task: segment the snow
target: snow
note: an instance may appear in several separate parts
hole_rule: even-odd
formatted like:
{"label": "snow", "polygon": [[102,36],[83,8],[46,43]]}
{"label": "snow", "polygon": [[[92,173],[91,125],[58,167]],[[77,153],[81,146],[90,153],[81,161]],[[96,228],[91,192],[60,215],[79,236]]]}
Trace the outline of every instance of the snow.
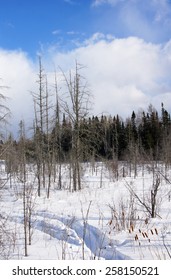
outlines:
{"label": "snow", "polygon": [[[171,171],[165,167],[162,163],[155,166],[155,172],[150,164],[143,166],[139,165],[135,175],[135,170],[125,166],[126,173],[125,177],[122,176],[123,172],[123,163],[119,163],[119,172],[116,177],[106,166],[101,163],[95,163],[94,168],[88,163],[83,165],[83,175],[82,173],[83,186],[82,190],[77,192],[72,192],[67,189],[68,184],[67,167],[63,164],[62,178],[65,189],[59,190],[56,181],[50,191],[50,199],[47,198],[47,191],[42,188],[41,193],[41,197],[37,197],[37,187],[35,181],[34,168],[29,167],[29,171],[28,186],[34,186],[31,193],[32,199],[32,240],[31,245],[28,245],[28,257],[24,256],[23,204],[22,193],[22,184],[18,181],[16,177],[12,177],[12,188],[8,182],[0,191],[1,221],[6,223],[6,227],[9,231],[13,241],[14,246],[7,245],[9,248],[6,254],[6,258],[13,260],[19,260],[23,259],[32,260],[79,260],[83,259],[88,260],[157,260],[170,259],[171,249],[171,215],[170,208],[171,204],[170,197],[171,185],[169,181]],[[149,205],[150,201],[150,194],[156,175],[160,176],[160,185],[157,197],[157,214],[156,218],[150,218],[145,208],[130,193],[129,188],[133,189],[139,197]],[[6,178],[5,170],[3,164],[1,164],[1,178]],[[132,217],[132,226],[130,222]]]}

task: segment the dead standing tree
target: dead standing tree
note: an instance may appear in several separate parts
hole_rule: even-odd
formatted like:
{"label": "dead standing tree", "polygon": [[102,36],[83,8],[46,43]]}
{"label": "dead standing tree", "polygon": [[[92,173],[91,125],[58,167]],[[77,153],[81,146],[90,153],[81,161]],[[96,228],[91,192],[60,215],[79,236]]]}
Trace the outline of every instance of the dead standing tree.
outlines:
{"label": "dead standing tree", "polygon": [[75,70],[73,73],[70,70],[69,79],[63,71],[63,74],[67,89],[68,96],[67,94],[66,100],[61,100],[62,107],[65,113],[69,119],[71,123],[72,127],[72,143],[71,158],[71,162],[70,167],[71,165],[72,181],[72,190],[74,191],[81,190],[82,186],[81,185],[81,162],[82,150],[80,138],[80,124],[83,119],[87,117],[90,107],[90,94],[87,87],[85,80],[80,74],[82,68],[76,61]]}
{"label": "dead standing tree", "polygon": [[26,184],[27,180],[26,161],[26,145],[25,128],[24,123],[22,120],[19,125],[20,126],[20,130],[19,149],[19,175],[18,177],[20,182],[21,182],[23,190],[22,192],[23,204],[23,217],[24,235],[24,247],[25,257],[29,256],[28,255],[28,217],[27,198],[27,189]]}
{"label": "dead standing tree", "polygon": [[55,183],[57,172],[58,174],[58,188],[61,189],[62,189],[62,155],[61,136],[62,133],[61,128],[60,112],[59,99],[59,90],[58,88],[57,75],[55,70],[55,95],[56,99],[55,114],[55,122],[54,120],[55,126],[52,132],[52,153],[54,165],[54,181]]}
{"label": "dead standing tree", "polygon": [[38,182],[38,196],[40,196],[41,190],[41,180],[44,188],[45,188],[45,164],[44,143],[44,130],[45,124],[46,104],[46,76],[44,72],[44,70],[42,66],[41,58],[39,56],[39,69],[38,80],[37,82],[39,86],[39,89],[37,93],[33,93],[32,95],[33,95],[35,114],[34,133],[35,150],[35,154],[37,169],[36,173]]}
{"label": "dead standing tree", "polygon": [[53,108],[53,107],[49,99],[50,99],[51,96],[49,92],[47,79],[46,81],[46,95],[45,112],[45,128],[46,142],[46,146],[45,146],[47,171],[48,178],[47,191],[47,198],[49,198],[50,197],[51,181],[53,165],[53,147],[52,142],[51,123],[52,122],[51,117],[51,111]]}

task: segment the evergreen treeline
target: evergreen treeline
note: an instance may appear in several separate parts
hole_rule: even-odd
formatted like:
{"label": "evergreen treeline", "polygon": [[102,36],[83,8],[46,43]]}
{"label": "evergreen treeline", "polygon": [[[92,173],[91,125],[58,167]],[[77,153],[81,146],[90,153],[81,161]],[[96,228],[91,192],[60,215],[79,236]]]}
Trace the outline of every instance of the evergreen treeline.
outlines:
{"label": "evergreen treeline", "polygon": [[[138,152],[139,156],[145,158],[150,156],[150,159],[161,160],[166,160],[166,153],[169,157],[168,148],[165,152],[166,144],[169,140],[171,124],[169,112],[167,112],[162,104],[160,118],[157,111],[150,105],[147,112],[143,112],[138,115],[133,111],[131,116],[124,121],[117,115],[113,117],[111,116],[106,116],[102,115],[100,118],[96,116],[87,119],[83,119],[80,123],[80,139],[82,146],[82,160],[85,161],[90,160],[93,156],[96,160],[107,159],[113,159],[124,160]],[[68,121],[64,117],[61,129],[61,144],[63,152],[66,158],[72,146],[72,135],[74,128],[73,129]]]}
{"label": "evergreen treeline", "polygon": [[[94,116],[80,120],[79,125],[79,133],[80,145],[79,156],[82,160],[82,162],[92,160],[92,158],[99,161],[105,159],[109,160],[113,159],[120,160],[130,160],[136,157],[140,159],[143,159],[171,161],[170,153],[171,145],[171,122],[170,115],[162,104],[161,109],[160,118],[156,109],[151,104],[146,112],[142,112],[137,114],[133,111],[131,116],[124,120],[117,115],[115,117],[102,115],[101,117]],[[46,135],[45,132],[42,136],[39,128],[35,129],[34,138],[26,141],[26,156],[28,161],[33,161],[36,157],[36,147],[37,139],[39,138],[43,139],[43,143],[41,139],[41,145],[43,145],[44,154],[51,153],[51,155],[55,149],[57,157],[56,162],[69,162],[73,146],[73,141],[72,141],[75,129],[63,113],[61,124],[57,123],[53,128],[50,134]],[[19,142],[14,145],[17,151],[20,144]]]}

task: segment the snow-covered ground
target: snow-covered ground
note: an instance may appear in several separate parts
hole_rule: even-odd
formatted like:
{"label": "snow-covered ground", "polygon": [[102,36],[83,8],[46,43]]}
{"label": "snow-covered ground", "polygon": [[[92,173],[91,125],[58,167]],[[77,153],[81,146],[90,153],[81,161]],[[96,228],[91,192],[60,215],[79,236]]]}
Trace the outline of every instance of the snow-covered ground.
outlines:
{"label": "snow-covered ground", "polygon": [[[90,164],[84,165],[83,180],[83,187],[81,191],[75,192],[70,192],[67,188],[67,166],[63,167],[62,174],[63,184],[66,189],[59,190],[56,182],[50,190],[50,198],[47,199],[46,190],[42,190],[41,198],[37,196],[36,187],[35,182],[32,194],[32,240],[31,245],[28,245],[28,256],[24,257],[23,203],[22,194],[22,184],[18,182],[16,178],[12,178],[12,188],[8,182],[0,191],[1,223],[5,222],[6,228],[10,233],[10,237],[6,239],[8,243],[5,253],[8,259],[63,260],[61,259],[72,260],[90,259],[123,260],[133,259],[140,260],[170,259],[171,255],[171,203],[170,199],[171,185],[169,181],[170,173],[162,164],[158,165],[152,173],[150,165],[145,167],[141,166],[138,167],[136,177],[134,168],[130,174],[130,169],[125,166],[123,178],[123,163],[119,164],[119,176],[114,176],[113,172],[100,163],[96,163],[93,169]],[[147,210],[130,191],[131,188],[146,206],[150,206],[150,199],[151,191],[158,178],[160,181],[159,190],[157,196],[157,214],[156,218],[150,218]],[[32,173],[30,177],[28,185],[33,186],[34,177]],[[1,164],[1,177],[5,176],[3,167]]]}

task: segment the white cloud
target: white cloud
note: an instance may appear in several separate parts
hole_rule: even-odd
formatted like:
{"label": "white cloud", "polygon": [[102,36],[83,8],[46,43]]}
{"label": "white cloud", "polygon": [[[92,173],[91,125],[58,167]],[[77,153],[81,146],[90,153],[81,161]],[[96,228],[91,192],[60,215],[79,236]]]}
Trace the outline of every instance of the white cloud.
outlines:
{"label": "white cloud", "polygon": [[114,37],[114,36],[110,34],[104,34],[100,32],[95,32],[97,33],[94,33],[91,37],[87,39],[82,43],[79,45],[91,45],[95,43],[100,41],[101,40],[110,41],[115,38]]}
{"label": "white cloud", "polygon": [[35,81],[37,78],[35,72],[35,66],[27,56],[21,51],[7,51],[0,49],[0,78],[2,79],[1,84],[9,88],[3,93],[8,97],[7,105],[11,111],[12,116],[10,120],[11,126],[11,130],[16,133],[18,129],[18,125],[20,120],[24,119],[26,122],[30,122],[33,116],[33,110],[32,99],[31,95],[29,91],[33,90],[35,86]]}
{"label": "white cloud", "polygon": [[[53,47],[46,51],[46,55],[43,59],[44,68],[48,71],[51,82],[53,78],[54,65],[61,67],[64,72],[74,67],[75,60],[86,66],[83,70],[83,74],[86,78],[90,86],[91,91],[94,96],[94,106],[93,113],[98,114],[105,112],[112,115],[118,114],[124,118],[130,116],[132,110],[138,111],[140,107],[146,109],[151,102],[160,111],[160,105],[163,101],[167,110],[171,111],[171,84],[170,80],[171,66],[171,42],[161,45],[148,43],[141,39],[135,37],[131,37],[123,39],[112,39],[108,40],[104,34],[95,34],[94,36],[72,51],[62,52],[57,51]],[[16,129],[20,120],[24,118],[30,125],[33,117],[33,105],[32,98],[29,92],[36,90],[37,68],[33,62],[21,51],[12,52],[0,50],[0,76],[3,80],[3,85],[9,86],[8,95],[11,98],[9,103],[14,117],[11,119],[12,129]]]}
{"label": "white cloud", "polygon": [[114,39],[110,41],[106,41],[102,35],[100,40],[93,43],[91,39],[88,44],[67,53],[52,53],[51,58],[57,66],[59,65],[66,71],[68,67],[73,67],[73,63],[76,59],[85,66],[87,66],[84,71],[95,97],[94,100],[94,112],[97,114],[105,111],[111,114],[119,114],[124,117],[128,116],[132,110],[138,110],[139,107],[147,108],[148,104],[152,102],[155,105],[158,99],[157,106],[161,103],[163,99],[168,100],[167,105],[171,110],[169,92],[171,92],[171,86],[169,82],[170,78],[171,63],[169,59],[169,47],[164,46],[147,43],[140,39],[133,37],[122,39]]}

